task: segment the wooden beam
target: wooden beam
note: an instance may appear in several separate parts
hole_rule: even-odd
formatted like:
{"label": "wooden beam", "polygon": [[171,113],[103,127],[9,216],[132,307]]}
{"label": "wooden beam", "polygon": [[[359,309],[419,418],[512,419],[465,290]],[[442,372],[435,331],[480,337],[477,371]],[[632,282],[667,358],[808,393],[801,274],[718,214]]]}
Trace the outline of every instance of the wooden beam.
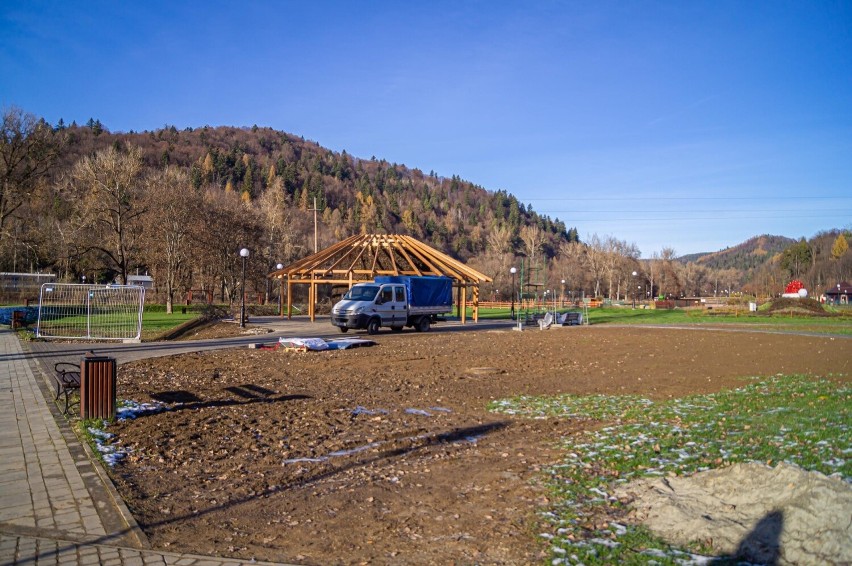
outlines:
{"label": "wooden beam", "polygon": [[375,272],[375,268],[380,250],[380,246],[375,246],[375,252],[373,255],[373,259],[370,271],[373,273]]}
{"label": "wooden beam", "polygon": [[287,279],[287,316],[288,320],[292,319],[292,281],[289,276]]}
{"label": "wooden beam", "polygon": [[391,261],[391,263],[394,273],[399,271],[395,260],[394,253],[394,248],[392,244],[388,244],[384,248]]}
{"label": "wooden beam", "polygon": [[479,285],[473,285],[473,298],[472,296],[473,303],[473,318],[474,322],[478,323],[479,317],[478,318],[479,312],[479,299],[480,289]]}
{"label": "wooden beam", "polygon": [[[351,264],[349,270],[354,270],[355,265],[361,258],[366,252],[368,248],[366,244],[360,243],[361,248]],[[353,248],[353,250],[355,249],[357,248]]]}
{"label": "wooden beam", "polygon": [[423,274],[422,272],[408,254],[404,246],[397,244],[400,252],[408,262],[410,266],[414,271],[413,275],[422,276]]}

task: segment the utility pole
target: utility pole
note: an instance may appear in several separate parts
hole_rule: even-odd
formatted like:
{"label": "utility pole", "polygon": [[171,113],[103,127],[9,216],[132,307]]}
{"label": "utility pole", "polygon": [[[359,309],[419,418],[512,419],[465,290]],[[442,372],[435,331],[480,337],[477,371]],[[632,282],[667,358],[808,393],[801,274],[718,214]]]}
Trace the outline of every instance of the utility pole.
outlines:
{"label": "utility pole", "polygon": [[317,213],[318,211],[316,197],[313,197],[313,208],[307,210],[313,211],[314,215],[314,252],[316,253],[318,252],[317,221]]}

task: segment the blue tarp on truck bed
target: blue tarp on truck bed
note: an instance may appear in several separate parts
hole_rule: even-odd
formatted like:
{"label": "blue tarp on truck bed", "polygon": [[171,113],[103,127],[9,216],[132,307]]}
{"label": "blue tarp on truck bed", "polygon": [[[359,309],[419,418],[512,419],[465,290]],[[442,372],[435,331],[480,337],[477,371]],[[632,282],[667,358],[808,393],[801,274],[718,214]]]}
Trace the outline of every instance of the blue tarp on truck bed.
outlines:
{"label": "blue tarp on truck bed", "polygon": [[414,307],[424,307],[441,306],[451,310],[453,305],[452,292],[452,279],[447,277],[433,276],[379,276],[374,279],[377,284],[394,283],[404,283],[409,300],[409,304]]}

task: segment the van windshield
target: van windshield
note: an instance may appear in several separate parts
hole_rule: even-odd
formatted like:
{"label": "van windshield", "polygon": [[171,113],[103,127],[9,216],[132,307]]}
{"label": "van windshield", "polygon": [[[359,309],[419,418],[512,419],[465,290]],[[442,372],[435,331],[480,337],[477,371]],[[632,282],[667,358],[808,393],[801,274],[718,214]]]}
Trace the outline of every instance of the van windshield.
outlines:
{"label": "van windshield", "polygon": [[379,290],[379,286],[370,285],[354,286],[342,297],[347,300],[362,301],[372,301],[376,296]]}

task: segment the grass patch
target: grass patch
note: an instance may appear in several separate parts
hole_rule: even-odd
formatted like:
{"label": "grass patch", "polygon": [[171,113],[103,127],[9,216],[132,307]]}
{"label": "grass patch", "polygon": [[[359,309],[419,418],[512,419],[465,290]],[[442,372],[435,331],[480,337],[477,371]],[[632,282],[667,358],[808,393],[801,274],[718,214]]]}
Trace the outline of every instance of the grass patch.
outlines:
{"label": "grass patch", "polygon": [[75,422],[75,430],[79,439],[90,447],[92,452],[101,464],[108,466],[112,450],[108,443],[114,435],[105,431],[109,423],[102,419],[81,419]]}
{"label": "grass patch", "polygon": [[767,378],[734,390],[655,403],[638,397],[577,396],[521,397],[491,403],[489,410],[534,418],[552,416],[595,419],[613,424],[564,440],[565,459],[547,471],[547,481],[553,495],[554,506],[542,516],[554,563],[610,564],[615,563],[676,563],[689,558],[682,553],[713,553],[708,548],[676,549],[641,528],[619,524],[616,519],[626,511],[609,493],[615,485],[641,477],[689,474],[738,462],[789,463],[852,481],[852,386],[798,375]]}
{"label": "grass patch", "polygon": [[[741,305],[709,310],[703,309],[633,309],[629,307],[598,307],[588,309],[588,320],[590,324],[630,324],[675,325],[729,324],[746,325],[758,328],[782,331],[808,332],[826,334],[852,335],[852,316],[845,310],[833,314],[829,308],[828,313],[836,316],[817,316],[804,312],[795,312],[782,310],[769,313],[766,304],[763,311],[757,313],[749,312],[747,308]],[[510,319],[510,313],[508,309],[480,308],[479,319]],[[563,313],[568,310],[579,311],[579,309],[557,309]],[[472,309],[468,309],[468,317],[472,317]]]}

